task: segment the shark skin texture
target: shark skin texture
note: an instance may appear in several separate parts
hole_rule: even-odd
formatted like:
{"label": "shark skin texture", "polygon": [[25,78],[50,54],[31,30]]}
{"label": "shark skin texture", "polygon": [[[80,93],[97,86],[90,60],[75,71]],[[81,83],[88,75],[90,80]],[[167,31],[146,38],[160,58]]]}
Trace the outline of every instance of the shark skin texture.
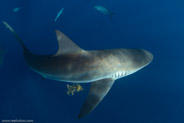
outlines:
{"label": "shark skin texture", "polygon": [[28,65],[31,69],[45,78],[60,81],[78,83],[90,83],[91,85],[88,95],[79,113],[78,118],[81,118],[85,116],[95,109],[96,107],[103,99],[109,91],[116,80],[121,78],[132,74],[138,71],[149,64],[150,64],[153,59],[152,53],[146,50],[142,49],[118,49],[98,50],[94,50],[88,51],[83,49],[78,46],[70,39],[64,34],[58,30],[56,30],[56,34],[58,42],[58,51],[54,54],[45,55],[32,53],[24,44],[22,40],[13,29],[9,24],[4,21],[3,20],[3,24],[10,30],[22,47],[24,54],[24,58]]}

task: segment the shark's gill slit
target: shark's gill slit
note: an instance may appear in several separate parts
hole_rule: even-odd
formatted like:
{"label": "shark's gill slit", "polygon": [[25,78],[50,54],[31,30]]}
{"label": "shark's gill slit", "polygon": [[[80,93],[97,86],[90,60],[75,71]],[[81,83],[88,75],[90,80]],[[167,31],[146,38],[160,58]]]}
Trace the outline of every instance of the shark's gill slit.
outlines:
{"label": "shark's gill slit", "polygon": [[119,71],[117,72],[112,74],[112,78],[116,79],[126,76],[128,74],[124,71]]}

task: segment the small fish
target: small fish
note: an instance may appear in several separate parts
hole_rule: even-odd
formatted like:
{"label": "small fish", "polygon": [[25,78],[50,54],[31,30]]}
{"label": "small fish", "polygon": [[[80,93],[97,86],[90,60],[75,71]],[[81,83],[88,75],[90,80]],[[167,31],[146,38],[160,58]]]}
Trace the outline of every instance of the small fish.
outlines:
{"label": "small fish", "polygon": [[65,8],[62,8],[57,15],[55,19],[55,23],[59,17],[62,13],[64,9]]}
{"label": "small fish", "polygon": [[98,5],[97,5],[93,7],[95,8],[93,9],[95,9],[100,12],[104,14],[108,14],[110,17],[110,19],[112,19],[112,15],[116,13],[111,12],[106,8],[102,6]]}
{"label": "small fish", "polygon": [[18,8],[14,8],[13,11],[13,12],[17,12],[22,8],[16,7]]}
{"label": "small fish", "polygon": [[7,51],[1,48],[0,49],[0,65],[2,65],[3,61],[4,55]]}
{"label": "small fish", "polygon": [[67,90],[68,88],[67,93],[68,95],[72,95],[73,96],[75,92],[78,92],[83,91],[83,87],[79,84],[75,84],[74,82],[74,85],[71,85],[67,84]]}

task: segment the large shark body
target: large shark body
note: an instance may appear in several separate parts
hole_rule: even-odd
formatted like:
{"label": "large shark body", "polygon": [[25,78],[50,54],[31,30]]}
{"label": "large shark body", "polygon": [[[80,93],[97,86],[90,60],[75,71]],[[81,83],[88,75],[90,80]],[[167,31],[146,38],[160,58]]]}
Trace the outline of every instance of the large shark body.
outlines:
{"label": "large shark body", "polygon": [[58,42],[59,47],[57,53],[52,55],[42,55],[34,54],[27,49],[23,43],[21,39],[11,27],[5,22],[3,22],[7,28],[11,31],[24,49],[24,56],[27,63],[31,69],[38,73],[45,78],[61,81],[79,83],[91,83],[91,87],[88,95],[86,100],[83,105],[79,114],[78,118],[80,118],[91,112],[100,102],[108,92],[112,86],[115,80],[126,76],[136,72],[150,63],[153,59],[153,55],[148,51],[141,49],[121,49],[101,50],[97,50],[87,51],[82,49],[73,42],[65,35],[61,31],[56,30],[56,34]]}

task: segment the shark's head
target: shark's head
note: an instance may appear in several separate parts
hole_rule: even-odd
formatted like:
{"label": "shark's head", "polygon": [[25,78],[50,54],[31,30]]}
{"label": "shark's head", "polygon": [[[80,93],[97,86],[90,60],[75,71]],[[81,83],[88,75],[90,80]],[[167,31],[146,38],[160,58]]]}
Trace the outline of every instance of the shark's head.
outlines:
{"label": "shark's head", "polygon": [[115,73],[113,73],[112,77],[116,79],[129,75],[136,72],[149,64],[153,59],[153,55],[149,51],[141,49],[120,49],[117,54],[118,54],[118,62],[116,62],[117,64],[117,68]]}
{"label": "shark's head", "polygon": [[150,52],[146,50],[143,50],[145,54],[145,63],[146,61],[148,65],[153,59],[153,54]]}
{"label": "shark's head", "polygon": [[[127,66],[126,68],[125,66],[128,75],[129,74],[130,74],[135,72],[146,66],[153,60],[153,56],[152,53],[146,50],[140,49],[131,49],[127,51],[126,56],[125,58],[127,58],[127,61],[129,62],[125,62]],[[122,59],[123,60],[122,62],[126,59]]]}
{"label": "shark's head", "polygon": [[141,68],[147,65],[152,61],[153,57],[152,53],[149,52],[149,51],[141,49],[134,49],[130,50],[130,56],[132,56],[128,58],[131,58],[132,66],[133,67],[138,68],[136,69]]}

